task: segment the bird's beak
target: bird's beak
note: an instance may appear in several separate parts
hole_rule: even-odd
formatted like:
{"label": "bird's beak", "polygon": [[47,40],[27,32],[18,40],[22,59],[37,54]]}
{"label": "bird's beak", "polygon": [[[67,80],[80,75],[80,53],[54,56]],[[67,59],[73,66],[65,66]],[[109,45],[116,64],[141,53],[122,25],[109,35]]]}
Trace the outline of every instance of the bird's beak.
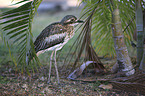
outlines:
{"label": "bird's beak", "polygon": [[81,20],[77,20],[76,23],[83,23],[85,22]]}

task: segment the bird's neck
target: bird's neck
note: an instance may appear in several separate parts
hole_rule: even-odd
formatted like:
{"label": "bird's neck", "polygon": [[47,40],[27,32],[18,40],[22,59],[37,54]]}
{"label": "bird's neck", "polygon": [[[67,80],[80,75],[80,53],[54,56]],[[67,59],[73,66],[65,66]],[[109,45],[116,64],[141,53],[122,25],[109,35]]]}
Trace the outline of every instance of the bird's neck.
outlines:
{"label": "bird's neck", "polygon": [[73,34],[74,36],[74,27],[73,26],[65,25],[67,26],[63,26],[66,28],[68,35],[72,36]]}

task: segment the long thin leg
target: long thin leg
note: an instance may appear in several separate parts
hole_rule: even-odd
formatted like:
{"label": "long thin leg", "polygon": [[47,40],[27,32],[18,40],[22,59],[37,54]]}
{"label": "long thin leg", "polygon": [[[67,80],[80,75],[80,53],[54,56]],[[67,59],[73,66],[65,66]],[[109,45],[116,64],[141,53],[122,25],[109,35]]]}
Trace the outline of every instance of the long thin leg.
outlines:
{"label": "long thin leg", "polygon": [[50,77],[51,75],[51,69],[53,56],[54,51],[52,51],[50,59],[50,64],[49,71],[49,75],[48,82],[46,83],[50,83],[51,79]]}
{"label": "long thin leg", "polygon": [[60,84],[59,75],[57,65],[56,58],[56,54],[57,50],[55,50],[54,61],[55,59],[55,66],[57,78],[58,84]]}

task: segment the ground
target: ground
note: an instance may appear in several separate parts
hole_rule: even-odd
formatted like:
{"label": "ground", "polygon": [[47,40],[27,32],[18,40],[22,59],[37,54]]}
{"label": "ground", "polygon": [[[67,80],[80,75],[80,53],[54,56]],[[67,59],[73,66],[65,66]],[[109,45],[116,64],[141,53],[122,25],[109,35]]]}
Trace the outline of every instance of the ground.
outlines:
{"label": "ground", "polygon": [[[144,96],[140,94],[132,92],[126,92],[122,90],[115,89],[111,87],[104,89],[102,88],[104,87],[98,87],[102,84],[107,85],[112,83],[105,82],[101,82],[97,81],[98,77],[100,79],[107,75],[107,73],[103,75],[97,75],[93,73],[89,73],[88,71],[85,71],[80,77],[73,81],[72,80],[68,80],[64,74],[63,76],[63,71],[70,71],[70,68],[65,69],[60,67],[59,68],[61,76],[60,75],[61,79],[60,80],[61,84],[57,84],[57,82],[54,67],[53,68],[52,72],[51,83],[49,84],[47,84],[48,71],[48,65],[42,66],[39,70],[34,73],[31,73],[31,78],[27,75],[29,74],[23,74],[23,75],[18,72],[18,73],[11,69],[10,62],[7,62],[7,65],[2,65],[1,69],[0,88],[0,96],[6,96],[10,95],[17,96],[23,95],[21,96],[38,96],[36,95],[43,96],[85,96]],[[108,66],[107,70],[112,67],[110,67]],[[114,61],[113,59],[112,61],[108,61],[110,62]],[[108,64],[111,66],[113,65]]]}

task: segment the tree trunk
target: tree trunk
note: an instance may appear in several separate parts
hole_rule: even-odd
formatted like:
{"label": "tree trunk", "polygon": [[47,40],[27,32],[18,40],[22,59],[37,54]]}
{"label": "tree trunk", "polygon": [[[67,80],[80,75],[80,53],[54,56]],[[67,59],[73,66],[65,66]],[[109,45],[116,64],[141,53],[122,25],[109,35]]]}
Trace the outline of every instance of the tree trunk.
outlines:
{"label": "tree trunk", "polygon": [[139,69],[145,73],[145,48],[144,51],[143,57],[140,64]]}
{"label": "tree trunk", "polygon": [[[137,37],[137,64],[140,65],[143,55],[143,38],[144,40],[143,36],[144,38],[143,24],[143,19],[142,8],[140,2],[141,4],[141,0],[136,0],[136,23]],[[141,69],[141,66],[140,67]]]}
{"label": "tree trunk", "polygon": [[119,10],[118,9],[114,9],[113,13],[112,14],[112,18],[113,22],[112,27],[113,30],[112,30],[114,41],[114,45],[116,52],[117,57],[118,69],[117,71],[119,72],[123,72],[125,74],[122,74],[128,76],[134,74],[135,70],[133,68],[130,58],[128,54],[128,52],[127,48],[125,44],[124,37],[122,30],[121,22],[119,14]]}
{"label": "tree trunk", "polygon": [[139,69],[142,70],[145,74],[145,9],[143,12],[143,26],[144,30],[143,28],[144,36],[144,40],[143,42],[144,46],[144,50],[143,57],[140,64]]}

